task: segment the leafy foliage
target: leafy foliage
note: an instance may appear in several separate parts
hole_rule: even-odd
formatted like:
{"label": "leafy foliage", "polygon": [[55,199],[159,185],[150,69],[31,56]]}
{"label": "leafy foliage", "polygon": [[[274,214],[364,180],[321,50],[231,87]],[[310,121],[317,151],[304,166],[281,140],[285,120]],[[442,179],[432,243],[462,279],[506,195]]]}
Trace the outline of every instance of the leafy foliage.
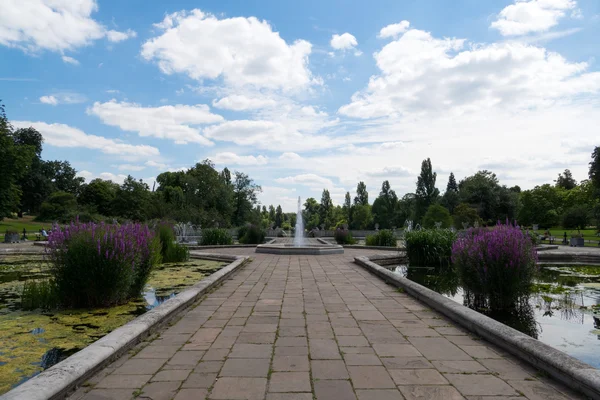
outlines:
{"label": "leafy foliage", "polygon": [[136,224],[115,225],[111,224],[88,224],[72,223],[62,229],[58,228],[49,234],[48,243],[48,253],[51,264],[50,272],[56,285],[57,296],[64,307],[84,307],[107,306],[124,303],[131,298],[139,296],[153,267],[161,261],[159,238],[146,225]]}
{"label": "leafy foliage", "polygon": [[570,190],[576,187],[577,186],[577,182],[573,177],[571,172],[569,169],[565,169],[563,173],[562,174],[558,174],[558,178],[555,180],[556,186],[562,188],[566,190]]}
{"label": "leafy foliage", "polygon": [[388,229],[395,226],[395,222],[394,215],[398,200],[397,196],[394,190],[391,189],[389,182],[387,180],[382,183],[382,187],[378,197],[375,200],[372,207],[372,211],[374,223],[378,224],[380,229]]}
{"label": "leafy foliage", "polygon": [[230,245],[234,243],[232,238],[226,229],[212,228],[202,229],[202,234],[201,245]]}
{"label": "leafy foliage", "polygon": [[341,245],[352,245],[356,243],[356,241],[352,236],[351,232],[349,230],[341,229],[336,229],[334,233],[335,242]]}
{"label": "leafy foliage", "polygon": [[481,219],[475,209],[464,203],[461,203],[455,208],[453,218],[454,226],[458,229],[463,229],[463,223],[467,224],[471,227],[475,226],[475,223],[481,225]]}
{"label": "leafy foliage", "polygon": [[393,232],[394,231],[384,229],[380,231],[373,235],[366,236],[366,245],[368,246],[397,247],[397,240]]}
{"label": "leafy foliage", "polygon": [[406,251],[410,266],[444,267],[451,266],[452,246],[456,238],[456,233],[448,229],[424,229],[407,232],[405,235]]}
{"label": "leafy foliage", "polygon": [[372,227],[373,219],[371,211],[371,207],[367,204],[368,205],[358,205],[353,207],[352,220],[351,228],[355,229],[368,229]]}
{"label": "leafy foliage", "polygon": [[257,226],[253,224],[248,224],[243,226],[238,229],[238,241],[243,244],[259,244],[264,243],[266,235],[264,230]]}
{"label": "leafy foliage", "polygon": [[50,195],[47,201],[43,202],[37,220],[44,221],[52,221],[56,220],[62,222],[70,220],[77,208],[77,202],[75,196],[70,193],[60,191],[56,191]]}
{"label": "leafy foliage", "polygon": [[589,211],[587,207],[582,205],[577,205],[570,208],[564,213],[562,223],[563,228],[568,229],[584,229],[589,221]]}
{"label": "leafy foliage", "polygon": [[433,172],[431,161],[428,157],[425,161],[424,159],[421,166],[421,172],[417,181],[415,211],[415,219],[420,222],[430,205],[434,204],[439,195],[439,190],[435,187],[437,175],[437,173]]}
{"label": "leafy foliage", "polygon": [[437,204],[432,204],[428,209],[423,219],[422,223],[422,227],[431,229],[436,227],[435,222],[441,222],[441,228],[446,229],[452,227],[453,221],[449,211],[444,207]]}
{"label": "leafy foliage", "polygon": [[507,224],[497,226],[491,229],[481,229],[469,230],[466,235],[456,241],[452,249],[452,260],[458,271],[462,285],[466,292],[466,297],[471,298],[478,307],[500,310],[512,307],[529,294],[537,268],[537,254],[530,238],[518,227]]}
{"label": "leafy foliage", "polygon": [[176,242],[176,236],[171,223],[163,222],[158,225],[157,231],[161,246],[161,251],[162,261],[166,263],[189,261],[189,250],[187,247]]}

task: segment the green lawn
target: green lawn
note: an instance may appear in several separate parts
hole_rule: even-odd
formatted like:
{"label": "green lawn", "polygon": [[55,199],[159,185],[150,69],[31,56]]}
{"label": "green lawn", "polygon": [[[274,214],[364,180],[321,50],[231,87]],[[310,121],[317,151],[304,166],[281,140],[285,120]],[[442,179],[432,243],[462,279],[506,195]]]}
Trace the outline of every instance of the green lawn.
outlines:
{"label": "green lawn", "polygon": [[[557,242],[563,241],[562,240],[566,231],[567,235],[567,240],[570,240],[571,236],[571,233],[577,233],[577,230],[568,230],[558,227],[554,227],[549,230],[551,235],[555,237]],[[600,241],[600,237],[596,236],[597,230],[595,229],[586,229],[578,231],[583,234],[584,240]],[[546,231],[541,229],[540,228],[539,233],[542,234]]]}
{"label": "green lawn", "polygon": [[25,216],[25,217],[16,219],[6,218],[0,221],[0,237],[3,238],[6,231],[17,231],[21,236],[24,227],[27,232],[29,240],[34,240],[36,235],[40,229],[44,228],[48,231],[51,227],[51,223],[35,222],[33,216]]}

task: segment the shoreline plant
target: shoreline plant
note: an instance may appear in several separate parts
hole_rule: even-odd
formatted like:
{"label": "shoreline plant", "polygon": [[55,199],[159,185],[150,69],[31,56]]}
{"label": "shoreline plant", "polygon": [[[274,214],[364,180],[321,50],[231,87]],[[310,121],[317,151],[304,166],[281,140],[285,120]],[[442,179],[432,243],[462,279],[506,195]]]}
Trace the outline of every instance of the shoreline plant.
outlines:
{"label": "shoreline plant", "polygon": [[173,225],[167,222],[160,222],[157,228],[157,232],[161,245],[161,250],[162,262],[167,263],[189,261],[189,250],[187,247],[176,242],[176,238]]}
{"label": "shoreline plant", "polygon": [[456,239],[456,234],[453,230],[447,229],[422,229],[420,230],[415,230],[405,233],[405,241],[406,251],[410,266],[445,267],[451,267],[452,246]]}
{"label": "shoreline plant", "polygon": [[337,244],[342,245],[352,245],[356,243],[356,241],[349,230],[337,228],[334,233],[334,238]]}
{"label": "shoreline plant", "polygon": [[479,308],[486,308],[490,310],[501,310],[511,308],[518,304],[530,294],[534,278],[537,272],[537,254],[534,244],[529,235],[518,227],[512,225],[508,223],[504,224],[499,224],[490,229],[471,229],[462,237],[455,242],[452,248],[452,261],[457,269],[466,299]]}
{"label": "shoreline plant", "polygon": [[229,245],[233,244],[233,240],[231,236],[226,229],[218,228],[208,228],[202,230],[201,245]]}
{"label": "shoreline plant", "polygon": [[161,245],[158,236],[146,225],[131,223],[121,225],[72,222],[63,228],[57,228],[50,233],[46,250],[50,264],[51,279],[61,306],[68,307],[105,307],[123,303],[140,295],[154,266],[161,262]]}
{"label": "shoreline plant", "polygon": [[397,240],[395,236],[393,231],[385,229],[379,231],[373,235],[368,235],[366,238],[366,245],[368,246],[397,247]]}
{"label": "shoreline plant", "polygon": [[[262,244],[265,240],[266,235],[264,230],[258,226],[253,224],[248,224],[243,226],[238,229],[238,239],[239,243],[244,244]],[[282,233],[284,231],[279,231]]]}

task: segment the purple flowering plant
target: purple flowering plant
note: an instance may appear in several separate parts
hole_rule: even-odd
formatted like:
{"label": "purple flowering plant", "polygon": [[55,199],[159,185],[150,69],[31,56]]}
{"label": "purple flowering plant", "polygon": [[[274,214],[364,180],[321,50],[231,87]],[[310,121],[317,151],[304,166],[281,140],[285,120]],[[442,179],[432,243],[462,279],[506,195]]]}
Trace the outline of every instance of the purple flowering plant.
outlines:
{"label": "purple flowering plant", "polygon": [[154,231],[139,223],[116,224],[94,223],[80,223],[76,221],[61,228],[57,227],[49,235],[46,249],[52,275],[62,305],[68,307],[81,307],[108,306],[123,303],[140,295],[153,267],[161,261],[160,250],[160,242]]}
{"label": "purple flowering plant", "polygon": [[537,253],[535,249],[535,245],[528,234],[524,232],[516,225],[511,225],[507,220],[506,224],[499,223],[491,229],[471,229],[455,241],[452,247],[452,261],[458,273],[467,301],[472,301],[477,307],[498,310],[512,307],[529,294],[533,280],[537,272]]}

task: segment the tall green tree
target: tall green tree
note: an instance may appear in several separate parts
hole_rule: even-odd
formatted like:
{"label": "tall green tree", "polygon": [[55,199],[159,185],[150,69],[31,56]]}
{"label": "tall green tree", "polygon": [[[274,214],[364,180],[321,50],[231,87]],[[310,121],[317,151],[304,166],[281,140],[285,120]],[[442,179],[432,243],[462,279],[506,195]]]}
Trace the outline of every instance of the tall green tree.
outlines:
{"label": "tall green tree", "polygon": [[431,229],[436,227],[436,223],[439,222],[441,223],[441,228],[449,228],[453,225],[453,221],[451,216],[448,210],[444,207],[438,204],[432,204],[428,209],[426,213],[423,218],[422,225],[423,227]]}
{"label": "tall green tree", "polygon": [[237,171],[234,173],[233,192],[233,198],[234,212],[232,222],[234,226],[240,226],[247,222],[249,215],[257,202],[257,196],[262,190],[260,186],[254,183],[254,182],[247,174]]}
{"label": "tall green tree", "polygon": [[351,217],[352,209],[351,196],[349,192],[346,192],[343,207],[344,217],[348,226],[351,222]]}
{"label": "tall green tree", "polygon": [[354,205],[368,205],[368,194],[366,186],[364,182],[360,181],[357,186],[356,193],[356,195],[354,199]]}
{"label": "tall green tree", "polygon": [[283,214],[282,209],[280,205],[278,205],[276,209],[275,218],[275,227],[280,228],[282,228],[281,227],[283,223]]}
{"label": "tall green tree", "polygon": [[78,199],[79,204],[87,206],[104,216],[113,216],[117,215],[112,211],[112,206],[117,194],[119,187],[119,185],[109,180],[95,179],[91,181],[91,182],[84,186]]}
{"label": "tall green tree", "polygon": [[22,191],[18,181],[27,174],[36,155],[37,148],[33,145],[21,142],[19,138],[14,135],[13,129],[6,116],[4,105],[0,103],[0,220],[11,215],[11,213],[19,211],[21,199]]}
{"label": "tall green tree", "polygon": [[458,186],[456,182],[454,174],[451,171],[447,185],[446,190],[443,196],[442,195],[441,203],[444,207],[448,209],[450,213],[453,213],[454,209],[460,202],[460,198],[458,192],[459,191]]}
{"label": "tall green tree", "polygon": [[588,176],[596,190],[597,194],[596,195],[600,198],[600,146],[596,146],[592,154],[592,160],[589,164],[589,171]]}
{"label": "tall green tree", "polygon": [[269,205],[269,209],[268,218],[271,224],[273,224],[275,223],[276,211],[274,206],[273,205]]}
{"label": "tall green tree", "polygon": [[143,221],[147,219],[147,213],[150,197],[150,193],[148,185],[141,180],[137,180],[130,175],[129,174],[121,186],[120,185],[116,192],[115,198],[111,207],[114,211],[116,215],[130,220],[139,221]]}
{"label": "tall green tree", "polygon": [[416,198],[415,194],[411,193],[408,193],[398,200],[394,213],[394,222],[397,227],[404,227],[406,221],[414,221]]}
{"label": "tall green tree", "polygon": [[421,172],[417,180],[415,211],[415,219],[420,222],[430,205],[434,204],[437,200],[439,196],[439,190],[435,187],[436,183],[437,173],[433,172],[431,161],[428,157],[425,161],[424,159],[421,166]]}
{"label": "tall green tree", "polygon": [[465,203],[477,210],[480,217],[486,222],[494,223],[498,220],[513,220],[517,215],[519,211],[519,194],[515,191],[499,184],[498,180],[495,174],[487,170],[483,170],[460,181],[459,186],[459,193],[461,202]]}
{"label": "tall green tree", "polygon": [[333,216],[333,203],[330,194],[330,192],[326,189],[323,190],[319,209],[319,215],[320,223],[325,225],[325,229],[329,229],[334,223]]}
{"label": "tall green tree", "polygon": [[565,169],[563,173],[559,173],[557,178],[555,181],[556,186],[567,190],[571,190],[577,186],[577,182],[573,177],[571,172],[569,169]]}
{"label": "tall green tree", "polygon": [[354,207],[353,214],[353,218],[351,228],[354,229],[371,229],[373,226],[373,219],[371,211],[371,206],[367,204],[366,205],[360,204],[355,206]]}
{"label": "tall green tree", "polygon": [[398,199],[395,191],[391,189],[389,181],[385,180],[382,184],[381,190],[378,197],[375,200],[372,207],[372,211],[374,223],[378,224],[380,229],[388,229],[395,226],[394,215]]}
{"label": "tall green tree", "polygon": [[320,205],[315,198],[310,197],[305,200],[303,214],[304,225],[306,229],[312,229],[317,227],[320,225],[319,210]]}

